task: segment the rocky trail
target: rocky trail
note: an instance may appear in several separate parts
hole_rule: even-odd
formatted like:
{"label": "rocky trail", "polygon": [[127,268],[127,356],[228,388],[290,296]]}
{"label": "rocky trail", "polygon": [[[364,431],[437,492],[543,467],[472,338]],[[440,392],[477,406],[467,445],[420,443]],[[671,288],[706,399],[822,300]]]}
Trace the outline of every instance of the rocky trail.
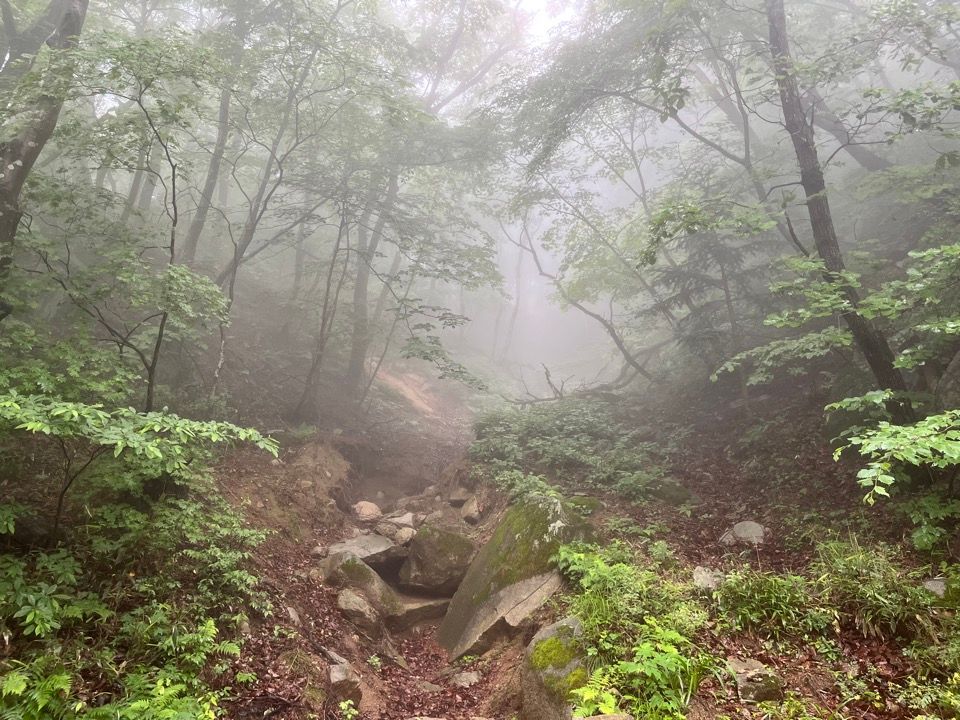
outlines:
{"label": "rocky trail", "polygon": [[520,655],[510,643],[481,661],[462,651],[458,662],[437,640],[438,628],[478,549],[491,532],[490,522],[503,509],[470,487],[459,460],[464,451],[470,422],[458,402],[439,398],[417,377],[388,374],[384,383],[390,404],[367,433],[335,428],[286,449],[277,461],[243,450],[229,457],[218,471],[226,494],[245,508],[252,523],[271,531],[254,560],[267,588],[274,615],[244,623],[247,650],[238,671],[253,679],[228,708],[231,718],[347,718],[340,704],[350,700],[363,718],[403,719],[417,717],[458,718],[511,717]]}
{"label": "rocky trail", "polygon": [[[668,531],[671,549],[696,586],[710,593],[732,561],[772,571],[802,567],[809,553],[790,540],[787,507],[774,496],[758,495],[743,468],[716,448],[701,447],[700,454],[682,458],[673,470],[696,503],[696,512],[671,502],[626,503],[616,495],[581,498],[591,509],[557,528],[549,507],[513,506],[472,479],[464,460],[470,419],[457,399],[439,398],[423,380],[396,374],[386,386],[386,402],[366,432],[334,427],[288,444],[278,461],[242,450],[228,457],[217,473],[226,494],[246,511],[252,524],[271,531],[255,558],[273,613],[244,623],[246,647],[233,675],[250,679],[228,706],[230,718],[408,720],[424,718],[446,720],[556,720],[570,717],[562,688],[586,675],[573,647],[579,626],[561,615],[553,599],[563,585],[550,560],[561,543],[602,534],[612,520]],[[736,683],[706,679],[687,716],[695,720],[739,715],[745,698],[779,697],[786,686],[816,699],[829,696],[830,677],[818,660],[781,655],[750,637],[709,634],[702,639],[714,655],[728,658]],[[844,653],[895,677],[905,671],[889,646],[851,636],[842,638]],[[858,499],[825,492],[807,499],[811,506],[855,504]],[[830,463],[829,450],[811,443],[803,463]]]}

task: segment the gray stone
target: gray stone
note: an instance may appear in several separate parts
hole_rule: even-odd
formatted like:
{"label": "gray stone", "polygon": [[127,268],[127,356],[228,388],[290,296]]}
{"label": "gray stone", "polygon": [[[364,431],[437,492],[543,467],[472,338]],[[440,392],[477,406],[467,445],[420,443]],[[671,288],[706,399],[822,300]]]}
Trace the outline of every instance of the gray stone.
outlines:
{"label": "gray stone", "polygon": [[300,616],[297,610],[291,606],[287,606],[286,609],[288,617],[293,625],[298,627],[302,626],[302,621]]}
{"label": "gray stone", "polygon": [[355,518],[363,522],[370,522],[378,520],[382,516],[382,512],[377,504],[367,501],[360,501],[354,505],[352,509]]}
{"label": "gray stone", "polygon": [[933,578],[925,581],[923,584],[924,589],[942,599],[946,594],[946,580],[942,578]]}
{"label": "gray stone", "polygon": [[717,589],[724,579],[724,575],[722,572],[701,566],[694,567],[692,580],[695,587],[702,590],[713,591]]}
{"label": "gray stone", "polygon": [[585,658],[579,646],[579,640],[582,635],[582,626],[577,619],[571,617],[541,629],[533,638],[525,650],[521,678],[523,716],[525,720],[571,720],[573,708],[569,692],[584,685],[589,678],[585,665]]}
{"label": "gray stone", "polygon": [[359,705],[362,699],[362,693],[360,676],[350,664],[335,664],[330,667],[329,675],[331,694],[339,701],[352,700],[355,705]]}
{"label": "gray stone", "polygon": [[330,554],[320,567],[325,582],[335,587],[351,589],[362,596],[385,618],[402,610],[402,603],[399,597],[375,571],[354,554],[343,552]]}
{"label": "gray stone", "polygon": [[743,521],[737,523],[720,538],[720,543],[727,546],[743,545],[758,546],[762,544],[767,538],[769,531],[757,522],[751,521]]}
{"label": "gray stone", "polygon": [[387,624],[390,629],[396,631],[402,631],[426,621],[442,618],[448,609],[450,601],[445,598],[433,598],[429,599],[415,598],[399,595],[400,603],[387,618]]}
{"label": "gray stone", "polygon": [[466,501],[460,510],[460,516],[465,522],[476,525],[481,520],[482,514],[480,509],[479,502],[476,496],[473,496]]}
{"label": "gray stone", "polygon": [[481,673],[474,671],[465,671],[452,676],[449,681],[449,684],[455,687],[466,689],[478,684],[482,679]]}
{"label": "gray stone", "polygon": [[424,521],[424,525],[440,526],[454,528],[460,527],[462,523],[459,509],[447,506],[441,508],[433,511],[426,515]]}
{"label": "gray stone", "polygon": [[368,533],[331,545],[328,550],[328,554],[349,553],[359,558],[369,565],[376,567],[401,559],[405,553],[404,549],[396,545],[394,541],[381,535]]}
{"label": "gray stone", "polygon": [[314,557],[321,558],[326,557],[328,553],[328,548],[323,545],[317,545],[310,550],[310,555]]}
{"label": "gray stone", "polygon": [[395,541],[398,545],[403,546],[409,545],[416,535],[417,531],[411,527],[404,527],[399,528],[394,538]]}
{"label": "gray stone", "polygon": [[736,658],[728,658],[727,662],[735,676],[738,694],[742,702],[749,703],[756,703],[783,700],[783,684],[780,678],[764,664],[752,659],[743,660]]}
{"label": "gray stone", "polygon": [[415,528],[416,526],[416,516],[410,511],[404,513],[396,512],[386,516],[383,521],[397,526]]}
{"label": "gray stone", "polygon": [[338,594],[337,601],[338,608],[347,619],[363,630],[373,633],[377,633],[381,626],[380,616],[372,605],[351,589],[344,589]]}
{"label": "gray stone", "polygon": [[464,505],[473,495],[470,491],[462,487],[455,487],[449,494],[448,501],[451,506],[458,508]]}
{"label": "gray stone", "polygon": [[416,533],[416,531],[413,527],[405,525],[398,525],[389,520],[385,520],[378,523],[375,528],[375,532],[382,536],[388,538],[396,544],[402,546],[410,542]]}
{"label": "gray stone", "polygon": [[436,619],[443,616],[449,605],[449,599],[435,599],[411,598],[398,594],[371,568],[358,558],[350,553],[337,553],[329,556],[320,568],[324,575],[324,582],[334,586],[352,590],[372,605],[389,629],[396,631],[405,630],[421,622]]}
{"label": "gray stone", "polygon": [[399,575],[401,587],[417,592],[441,595],[453,595],[466,573],[475,553],[473,542],[462,534],[450,530],[429,525],[423,525],[417,532],[410,544],[408,556],[401,568]]}

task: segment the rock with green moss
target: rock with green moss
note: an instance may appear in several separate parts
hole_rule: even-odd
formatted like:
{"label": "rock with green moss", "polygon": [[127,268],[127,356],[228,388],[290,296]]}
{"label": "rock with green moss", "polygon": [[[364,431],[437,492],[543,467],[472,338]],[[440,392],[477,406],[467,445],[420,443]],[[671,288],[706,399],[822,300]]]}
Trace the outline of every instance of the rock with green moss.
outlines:
{"label": "rock with green moss", "polygon": [[580,646],[582,628],[577,618],[568,618],[542,629],[536,634],[527,647],[522,668],[522,699],[524,720],[571,720],[573,707],[570,698],[571,691],[585,685],[589,678],[585,665],[585,658]]}
{"label": "rock with green moss", "polygon": [[460,533],[447,529],[424,524],[419,530],[410,544],[408,557],[400,569],[400,584],[406,590],[430,594],[450,596],[454,593],[465,575],[475,552],[475,546],[469,538]]}
{"label": "rock with green moss", "polygon": [[396,592],[371,568],[354,554],[346,552],[333,553],[321,564],[321,574],[323,581],[335,587],[348,588],[363,596],[382,616],[387,617],[402,612],[402,603]]}
{"label": "rock with green moss", "polygon": [[589,526],[581,516],[551,498],[541,502],[532,502],[514,506],[505,515],[489,540],[477,554],[452,600],[450,607],[438,631],[438,641],[455,659],[467,654],[475,655],[486,651],[499,638],[513,634],[561,585],[560,577],[551,569],[551,559],[562,544],[589,537]]}

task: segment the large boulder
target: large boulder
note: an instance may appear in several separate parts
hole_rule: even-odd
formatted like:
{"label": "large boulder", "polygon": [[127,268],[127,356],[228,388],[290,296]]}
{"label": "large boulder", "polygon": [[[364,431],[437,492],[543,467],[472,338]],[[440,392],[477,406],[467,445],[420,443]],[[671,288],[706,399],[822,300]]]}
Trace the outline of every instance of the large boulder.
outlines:
{"label": "large boulder", "polygon": [[561,585],[561,579],[551,568],[551,559],[560,545],[589,536],[589,527],[583,518],[551,499],[514,506],[506,513],[490,539],[478,553],[451,602],[450,608],[438,631],[438,641],[455,659],[464,655],[484,652],[500,637],[514,633]]}
{"label": "large boulder", "polygon": [[407,558],[401,567],[399,575],[401,586],[408,590],[438,595],[453,595],[466,573],[475,552],[474,544],[468,537],[454,531],[429,525],[425,525],[420,528],[410,544]]}
{"label": "large boulder", "polygon": [[579,640],[582,635],[582,626],[576,618],[569,618],[541,629],[533,638],[526,649],[522,669],[522,699],[524,720],[571,720],[573,707],[569,699],[571,691],[586,684],[589,678]]}

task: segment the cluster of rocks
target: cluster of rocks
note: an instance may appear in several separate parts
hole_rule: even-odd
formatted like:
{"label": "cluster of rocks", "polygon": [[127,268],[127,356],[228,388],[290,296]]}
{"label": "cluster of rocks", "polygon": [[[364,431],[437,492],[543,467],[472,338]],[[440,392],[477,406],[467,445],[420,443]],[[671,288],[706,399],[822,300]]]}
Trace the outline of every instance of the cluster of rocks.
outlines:
{"label": "cluster of rocks", "polygon": [[[561,586],[561,579],[549,562],[561,544],[589,536],[589,526],[576,512],[559,518],[556,506],[534,504],[514,506],[504,515],[485,544],[478,549],[471,536],[471,527],[484,519],[481,499],[462,488],[456,488],[445,497],[430,487],[422,495],[401,499],[393,512],[386,514],[374,503],[364,500],[353,507],[354,517],[363,528],[353,537],[312,551],[318,562],[310,577],[337,589],[337,608],[364,635],[388,649],[384,656],[401,665],[405,660],[391,648],[390,633],[404,631],[426,621],[441,619],[437,640],[450,654],[451,661],[485,652],[499,641],[510,639],[532,624],[531,617]],[[329,686],[337,701],[362,697],[362,684],[358,672],[347,663],[331,662]],[[458,672],[442,680],[449,688],[469,688],[482,680],[478,672]],[[440,691],[440,687],[424,682],[422,692]]]}

